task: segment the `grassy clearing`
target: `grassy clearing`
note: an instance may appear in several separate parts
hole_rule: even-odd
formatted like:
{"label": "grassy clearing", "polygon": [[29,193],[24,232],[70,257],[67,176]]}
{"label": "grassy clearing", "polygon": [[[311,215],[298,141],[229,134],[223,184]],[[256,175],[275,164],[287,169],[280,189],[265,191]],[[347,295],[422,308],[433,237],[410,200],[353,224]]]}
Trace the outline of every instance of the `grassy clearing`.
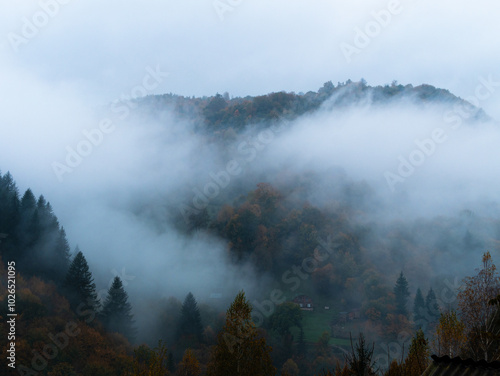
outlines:
{"label": "grassy clearing", "polygon": [[[316,343],[325,330],[330,334],[330,324],[333,313],[331,310],[317,309],[313,311],[302,311],[303,315],[303,320],[304,338],[305,342],[311,344]],[[350,346],[350,340],[340,338],[331,338],[329,344],[341,346]],[[292,333],[297,340],[299,337],[299,332],[298,328],[293,328]]]}

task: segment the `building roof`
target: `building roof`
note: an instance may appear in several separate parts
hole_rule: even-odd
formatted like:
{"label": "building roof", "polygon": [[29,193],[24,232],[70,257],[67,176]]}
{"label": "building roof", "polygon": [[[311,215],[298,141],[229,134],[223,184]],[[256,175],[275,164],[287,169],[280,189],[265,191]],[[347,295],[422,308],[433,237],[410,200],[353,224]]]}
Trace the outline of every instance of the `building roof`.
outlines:
{"label": "building roof", "polygon": [[459,357],[451,358],[448,356],[439,357],[435,355],[432,355],[433,362],[430,365],[421,376],[491,376],[496,376],[500,375],[500,361],[491,362],[487,362],[484,360],[476,361],[469,359],[464,360]]}
{"label": "building roof", "polygon": [[312,298],[306,295],[300,295],[296,296],[293,300],[294,301],[311,301],[312,303]]}

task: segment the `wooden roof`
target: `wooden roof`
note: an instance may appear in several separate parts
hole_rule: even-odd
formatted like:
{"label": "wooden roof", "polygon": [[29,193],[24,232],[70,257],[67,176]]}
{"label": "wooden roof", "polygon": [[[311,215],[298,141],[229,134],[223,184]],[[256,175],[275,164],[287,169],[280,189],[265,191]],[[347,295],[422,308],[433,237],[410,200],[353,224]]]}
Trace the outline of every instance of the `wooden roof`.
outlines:
{"label": "wooden roof", "polygon": [[439,357],[435,355],[432,355],[433,362],[431,364],[424,372],[421,376],[446,376],[450,375],[457,376],[495,376],[500,375],[500,361],[491,362],[487,362],[484,360],[476,361],[469,359],[464,360],[459,357],[451,358],[448,356]]}

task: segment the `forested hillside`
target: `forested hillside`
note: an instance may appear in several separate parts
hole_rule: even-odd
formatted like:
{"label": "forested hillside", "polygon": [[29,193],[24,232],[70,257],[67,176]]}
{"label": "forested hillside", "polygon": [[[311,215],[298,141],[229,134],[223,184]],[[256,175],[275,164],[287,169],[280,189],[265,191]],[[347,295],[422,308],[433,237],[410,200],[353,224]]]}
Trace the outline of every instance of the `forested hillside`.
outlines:
{"label": "forested hillside", "polygon": [[[151,269],[129,296],[127,283],[117,276],[106,285],[96,284],[91,266],[107,264],[109,249],[103,246],[89,263],[86,250],[77,245],[84,240],[68,238],[49,201],[54,198],[28,189],[21,193],[6,165],[0,175],[0,317],[0,337],[7,338],[10,328],[7,322],[10,292],[9,271],[15,271],[16,351],[17,373],[27,375],[349,375],[353,374],[420,375],[430,362],[430,353],[499,361],[500,309],[500,278],[494,263],[500,259],[500,219],[497,202],[453,202],[453,210],[442,211],[432,208],[420,216],[424,200],[413,202],[414,196],[402,189],[389,200],[370,179],[361,179],[341,165],[321,165],[286,157],[282,165],[276,155],[263,156],[268,144],[295,127],[307,128],[327,116],[342,119],[365,111],[374,118],[394,104],[410,106],[415,113],[452,111],[458,107],[469,112],[464,121],[473,131],[492,121],[484,112],[445,90],[426,85],[391,85],[372,87],[362,81],[333,84],[328,82],[316,92],[300,94],[282,92],[253,97],[232,98],[227,94],[198,98],[166,94],[113,103],[108,110],[119,117],[132,112],[134,131],[146,132],[150,122],[166,133],[184,132],[199,143],[193,154],[183,153],[184,160],[203,162],[206,150],[216,155],[203,176],[186,184],[181,172],[174,188],[153,187],[155,195],[141,194],[139,187],[149,184],[148,177],[134,176],[134,187],[121,202],[120,190],[113,191],[113,205],[128,203],[118,209],[159,237],[175,236],[176,244],[165,244],[138,232],[139,246],[130,257],[139,265],[144,261]],[[240,280],[223,280],[215,274],[184,277],[190,266],[216,271],[220,269],[236,270]],[[183,285],[163,282],[173,255],[179,257],[174,278],[183,281]],[[211,248],[222,247],[221,258],[197,260],[196,245],[210,255]],[[210,295],[196,294],[215,280],[220,282]],[[159,242],[157,259],[143,259]],[[86,233],[104,243],[108,233]],[[166,162],[160,145],[155,166]],[[88,215],[99,222],[102,212],[89,210]],[[129,220],[116,223],[126,233]],[[7,370],[9,360],[3,357],[0,366]],[[1,341],[3,355],[9,346]],[[162,146],[163,137],[154,139]],[[165,149],[178,147],[171,143]]]}

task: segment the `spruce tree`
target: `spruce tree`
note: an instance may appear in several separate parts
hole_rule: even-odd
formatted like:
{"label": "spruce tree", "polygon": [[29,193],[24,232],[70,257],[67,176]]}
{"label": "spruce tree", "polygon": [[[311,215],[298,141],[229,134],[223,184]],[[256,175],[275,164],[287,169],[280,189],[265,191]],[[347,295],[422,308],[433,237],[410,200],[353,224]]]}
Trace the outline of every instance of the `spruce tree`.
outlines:
{"label": "spruce tree", "polygon": [[36,208],[36,200],[34,195],[31,190],[32,189],[27,189],[21,199],[19,211],[20,219],[18,230],[18,234],[20,241],[20,247],[24,250],[28,247],[33,245],[33,235],[29,232],[31,223],[33,219],[34,212]]}
{"label": "spruce tree", "polygon": [[197,303],[192,293],[190,291],[186,297],[183,303],[181,310],[181,314],[179,319],[178,332],[177,334],[178,338],[186,337],[187,338],[193,338],[200,342],[202,341],[203,328],[201,320],[200,312],[197,306]]}
{"label": "spruce tree", "polygon": [[207,369],[207,376],[253,376],[257,375],[264,376],[275,376],[276,370],[272,363],[270,355],[271,348],[267,345],[265,339],[258,335],[255,325],[251,318],[252,307],[246,299],[243,291],[238,294],[228,310],[226,314],[226,322],[224,328],[218,335],[218,339],[217,343],[214,347]]}
{"label": "spruce tree", "polygon": [[427,314],[428,319],[430,324],[435,324],[439,319],[440,313],[440,309],[437,300],[437,298],[432,288],[431,287],[425,299],[425,303]]}
{"label": "spruce tree", "polygon": [[0,248],[2,252],[2,257],[4,261],[19,261],[21,255],[19,252],[17,227],[19,226],[20,218],[20,203],[18,189],[11,175],[7,172],[3,177],[0,172],[0,241],[1,243]]}
{"label": "spruce tree", "polygon": [[396,310],[397,314],[399,314],[407,316],[408,314],[406,306],[408,298],[410,295],[408,288],[408,283],[402,271],[401,271],[400,275],[397,280],[396,284],[394,288],[394,292],[396,304]]}
{"label": "spruce tree", "polygon": [[421,376],[428,366],[430,362],[430,350],[428,341],[425,337],[423,332],[420,328],[416,333],[411,342],[407,357],[404,363],[404,375],[411,376]]}
{"label": "spruce tree", "polygon": [[65,279],[64,285],[68,299],[72,308],[75,309],[83,303],[89,308],[94,310],[96,312],[99,310],[100,304],[97,298],[96,287],[94,282],[86,260],[82,252],[81,252],[77,246],[75,250],[76,254],[70,266]]}
{"label": "spruce tree", "polygon": [[55,240],[54,249],[53,247],[54,258],[53,262],[55,271],[58,275],[62,274],[65,275],[69,269],[70,261],[70,247],[66,237],[66,233],[63,226],[57,232],[57,236]]}
{"label": "spruce tree", "polygon": [[420,288],[418,288],[416,294],[414,301],[413,312],[413,320],[415,324],[416,329],[421,329],[426,319],[426,306],[423,295]]}
{"label": "spruce tree", "polygon": [[114,279],[112,284],[108,291],[108,294],[104,302],[101,314],[102,321],[107,330],[111,332],[118,332],[123,334],[131,343],[135,339],[136,331],[133,318],[131,305],[128,301],[128,296],[123,287],[121,279],[117,276]]}
{"label": "spruce tree", "polygon": [[348,366],[351,374],[354,375],[372,376],[376,375],[377,370],[375,369],[376,365],[373,359],[374,347],[374,343],[371,348],[367,345],[363,333],[359,333],[359,338],[357,343],[354,348],[352,341],[352,337],[350,337],[351,345],[351,352],[346,354],[345,357],[346,363]]}

